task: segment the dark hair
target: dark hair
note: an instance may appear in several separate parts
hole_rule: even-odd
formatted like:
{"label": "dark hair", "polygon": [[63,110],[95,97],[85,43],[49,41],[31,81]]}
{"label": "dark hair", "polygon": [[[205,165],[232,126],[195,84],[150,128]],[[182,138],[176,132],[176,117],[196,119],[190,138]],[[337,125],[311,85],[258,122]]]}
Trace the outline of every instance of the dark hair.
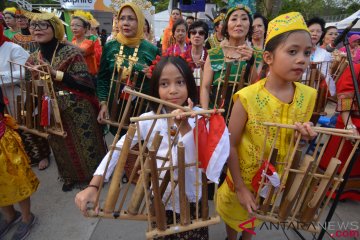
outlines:
{"label": "dark hair", "polygon": [[80,20],[83,24],[83,27],[87,29],[88,27],[89,29],[90,24],[81,18],[77,16],[73,16],[72,19],[76,19]]}
{"label": "dark hair", "polygon": [[[268,22],[267,18],[265,18],[262,14],[258,13],[255,13],[253,17],[253,21],[258,18],[259,18],[262,20],[265,30],[264,35],[264,39],[265,41],[266,37],[268,26]],[[250,35],[249,39],[250,41],[252,40],[252,36]]]}
{"label": "dark hair", "polygon": [[[188,98],[190,98],[194,103],[196,105],[198,101],[197,96],[197,89],[192,70],[191,69],[186,61],[180,57],[172,56],[163,56],[160,60],[156,65],[152,73],[150,84],[150,90],[149,94],[154,97],[159,98],[159,82],[162,72],[164,68],[167,64],[173,64],[179,71],[185,80],[188,94]],[[149,104],[152,111],[157,112],[158,104],[154,102],[150,102]]]}
{"label": "dark hair", "polygon": [[324,30],[322,35],[319,41],[320,45],[324,44],[323,43],[324,38],[327,32],[332,29],[336,29],[337,31],[337,27],[335,26],[329,26],[324,29],[326,30]]}
{"label": "dark hair", "polygon": [[309,27],[314,24],[319,24],[321,27],[322,32],[326,31],[325,30],[325,22],[322,18],[316,17],[310,19],[306,22],[307,26],[308,27]]}
{"label": "dark hair", "polygon": [[145,24],[147,27],[147,32],[149,35],[151,28],[150,30],[150,25],[147,19],[145,17]]}
{"label": "dark hair", "polygon": [[230,15],[229,13],[226,19],[225,19],[221,34],[226,38],[229,39],[228,28],[228,23],[231,16],[234,12],[238,10],[242,10],[245,11],[249,19],[250,24],[249,25],[249,29],[247,34],[245,38],[246,39],[250,36],[252,35],[252,24],[253,20],[250,14],[246,10],[242,9],[235,9]]}
{"label": "dark hair", "polygon": [[265,47],[264,51],[273,52],[275,51],[278,46],[286,41],[289,36],[293,33],[298,32],[305,32],[309,34],[307,31],[303,30],[292,30],[278,35],[269,40],[265,46]]}
{"label": "dark hair", "polygon": [[181,16],[182,14],[182,12],[180,8],[175,8],[177,7],[173,8],[172,7],[171,14],[174,10],[178,10]]}
{"label": "dark hair", "polygon": [[196,19],[192,16],[188,16],[187,15],[186,20],[189,19],[195,20]]}
{"label": "dark hair", "polygon": [[173,24],[172,31],[172,35],[174,36],[176,29],[179,25],[185,25],[186,31],[187,33],[188,29],[188,26],[185,20],[181,18],[179,19]]}
{"label": "dark hair", "polygon": [[189,26],[188,32],[188,36],[190,39],[190,31],[196,28],[197,28],[201,27],[205,32],[205,40],[208,36],[208,33],[209,29],[208,25],[204,22],[200,20],[196,21]]}

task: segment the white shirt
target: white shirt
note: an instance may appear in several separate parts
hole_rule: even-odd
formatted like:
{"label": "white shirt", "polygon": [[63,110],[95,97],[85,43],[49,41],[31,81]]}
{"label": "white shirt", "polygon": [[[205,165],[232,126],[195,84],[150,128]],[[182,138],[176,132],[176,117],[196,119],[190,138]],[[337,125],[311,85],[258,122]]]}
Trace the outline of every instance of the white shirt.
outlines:
{"label": "white shirt", "polygon": [[[19,82],[20,76],[20,66],[16,64],[12,64],[12,69],[10,69],[10,65],[9,61],[24,65],[29,57],[29,53],[20,46],[14,43],[8,42],[4,42],[2,46],[0,46],[0,76],[2,77],[4,84],[8,84],[11,83],[11,70],[14,81],[15,82]],[[23,68],[21,72],[23,78],[25,76],[25,72]],[[1,85],[3,83],[1,82],[0,82]]]}
{"label": "white shirt", "polygon": [[[196,202],[196,173],[198,173],[198,187],[199,185],[198,199],[201,199],[201,170],[196,171],[196,166],[192,167],[186,167],[185,174],[185,186],[187,197],[190,202]],[[165,157],[168,151],[169,144],[168,139],[167,119],[158,119],[147,144],[148,149],[151,145],[156,132],[159,131],[163,138],[156,156]],[[178,142],[182,142],[185,148],[185,164],[196,163],[196,158],[195,143],[193,131],[190,131],[183,136],[179,136]],[[109,179],[114,170],[120,155],[120,151],[114,150],[112,157],[109,164],[107,172],[105,177],[105,181],[109,181]],[[153,120],[149,120],[145,121],[139,121],[140,126],[141,140],[144,140],[151,127]],[[110,152],[108,152],[101,162],[94,174],[95,175],[103,175]],[[180,214],[179,201],[179,191],[177,186],[175,189],[175,211]],[[173,166],[177,166],[177,146],[175,145],[172,149],[172,156]],[[163,197],[163,201],[164,203],[170,194],[171,182],[170,182]],[[116,143],[116,147],[121,149],[123,145],[126,135],[123,135],[120,140]],[[195,118],[187,118],[191,128],[195,127]],[[138,141],[137,131],[136,132],[131,145],[132,148]],[[166,207],[167,210],[173,210],[170,198]],[[155,114],[151,111],[143,114],[140,116],[151,116]],[[157,165],[159,169],[163,163],[163,160],[157,160]],[[174,170],[174,177],[177,181],[177,170]],[[169,162],[168,160],[164,166],[169,166]],[[165,173],[163,170],[160,177],[162,177]],[[199,108],[194,108],[194,110],[199,110]]]}
{"label": "white shirt", "polygon": [[321,72],[324,74],[326,82],[328,86],[331,96],[334,96],[336,92],[336,88],[335,83],[333,79],[330,75],[329,70],[332,59],[332,58],[331,54],[324,49],[318,46],[317,46],[314,52],[311,56],[311,62],[317,62],[315,63],[321,62],[323,63],[321,67]]}

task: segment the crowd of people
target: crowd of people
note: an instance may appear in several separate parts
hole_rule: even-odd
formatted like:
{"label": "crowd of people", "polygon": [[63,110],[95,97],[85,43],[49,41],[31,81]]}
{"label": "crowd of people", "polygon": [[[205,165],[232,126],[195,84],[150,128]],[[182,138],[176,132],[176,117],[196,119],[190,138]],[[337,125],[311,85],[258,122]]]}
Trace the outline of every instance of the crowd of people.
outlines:
{"label": "crowd of people", "polygon": [[[324,49],[335,40],[339,30],[334,26],[325,27],[325,21],[317,16],[306,21],[300,13],[292,12],[278,16],[270,21],[260,14],[252,12],[249,7],[240,4],[213,12],[209,18],[213,24],[210,29],[206,22],[190,16],[185,17],[179,8],[172,8],[168,25],[163,31],[160,48],[153,35],[153,27],[139,6],[131,2],[123,3],[113,18],[112,35],[98,34],[100,23],[88,12],[74,11],[69,24],[73,37],[69,40],[65,35],[64,23],[55,13],[7,8],[0,13],[0,168],[0,206],[3,217],[0,222],[0,239],[20,220],[18,227],[11,239],[25,239],[37,217],[31,211],[30,197],[38,189],[39,181],[31,169],[31,164],[44,171],[49,165],[51,151],[59,172],[59,179],[63,182],[62,191],[71,191],[74,187],[82,190],[74,197],[77,206],[85,216],[88,203],[94,203],[102,178],[109,181],[124,142],[125,134],[121,138],[107,168],[108,153],[104,138],[107,128],[104,123],[112,111],[115,87],[110,80],[120,78],[124,82],[135,77],[142,79],[136,88],[151,96],[196,110],[203,109],[223,108],[229,136],[230,145],[220,150],[229,155],[216,198],[216,209],[226,225],[227,239],[236,240],[240,231],[242,240],[251,239],[251,234],[239,227],[239,223],[247,221],[257,207],[251,182],[258,169],[259,151],[264,143],[265,128],[260,123],[267,122],[293,124],[304,140],[309,141],[317,137],[311,121],[317,96],[316,90],[299,82],[311,62],[334,62],[334,55]],[[22,73],[19,65],[11,65],[9,61],[28,66],[30,70],[46,66],[51,76],[66,137],[54,135],[47,139],[17,128],[16,122],[11,116],[17,110],[9,97],[20,92],[18,83]],[[335,128],[348,129],[358,136],[360,128],[359,108],[354,100],[355,91],[348,67],[336,83],[327,68],[320,68],[326,88],[332,96],[338,97],[336,111],[340,112]],[[180,138],[186,148],[185,163],[192,164],[196,158],[194,148],[194,118],[175,117],[169,123],[179,128]],[[357,159],[341,199],[360,200],[360,159]],[[186,185],[192,218],[196,215],[195,201],[202,197],[196,193],[196,172],[189,168],[187,172]],[[206,227],[166,236],[164,239],[208,239],[210,235]],[[351,57],[354,63],[358,80],[360,68],[360,35],[354,34],[349,38]],[[332,137],[319,166],[324,170],[340,143],[340,137]],[[291,143],[289,133],[281,132],[282,143],[278,146],[280,160],[285,158],[286,150]],[[141,139],[133,138],[132,146],[145,139],[145,135],[151,127],[151,121],[145,121],[140,124],[143,135]],[[351,149],[351,141],[346,141],[339,158],[344,164]],[[168,204],[166,214],[168,222],[172,222],[173,210],[179,218],[179,207]],[[169,143],[165,137],[159,148],[159,156],[166,156]],[[223,90],[225,77],[231,83],[244,83],[241,89],[230,86]],[[153,132],[164,131],[165,120],[156,122]],[[156,114],[156,109],[151,104],[148,112],[143,111],[141,116],[151,116]],[[163,112],[181,114],[182,110],[164,107]],[[340,48],[335,54],[346,54],[344,48]],[[117,129],[110,126],[110,133],[115,135]],[[270,142],[266,142],[266,150],[271,149]],[[19,203],[20,212],[13,207]],[[136,59],[136,64],[132,64],[129,59]],[[118,57],[126,60],[119,63]],[[104,177],[105,168],[109,169]]]}

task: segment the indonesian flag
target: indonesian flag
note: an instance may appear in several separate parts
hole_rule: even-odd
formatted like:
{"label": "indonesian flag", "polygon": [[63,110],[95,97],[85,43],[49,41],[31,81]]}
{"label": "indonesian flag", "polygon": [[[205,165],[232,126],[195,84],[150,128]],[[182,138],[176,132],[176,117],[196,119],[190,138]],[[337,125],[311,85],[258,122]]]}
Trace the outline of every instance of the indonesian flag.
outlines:
{"label": "indonesian flag", "polygon": [[[252,186],[255,192],[259,192],[258,191],[262,177],[265,176],[265,183],[270,182],[273,187],[278,188],[280,184],[280,178],[274,166],[266,160],[267,161],[264,161],[260,168],[255,175],[252,180]],[[260,191],[260,196],[264,198],[266,198],[267,194],[269,190],[269,185],[264,185],[262,189]],[[269,164],[267,171],[265,172],[266,165],[267,165]]]}
{"label": "indonesian flag", "polygon": [[50,125],[50,116],[51,106],[50,101],[51,101],[50,97],[44,95],[42,99],[41,110],[41,118],[40,125],[45,127]]}
{"label": "indonesian flag", "polygon": [[[224,165],[228,158],[230,152],[230,148],[229,133],[224,120],[223,116],[217,114],[213,114],[209,119],[208,124],[205,117],[200,118],[198,124],[198,157],[200,164],[200,166],[206,174],[207,178],[213,182],[218,183],[221,172]],[[194,129],[194,136],[196,139],[196,129]]]}

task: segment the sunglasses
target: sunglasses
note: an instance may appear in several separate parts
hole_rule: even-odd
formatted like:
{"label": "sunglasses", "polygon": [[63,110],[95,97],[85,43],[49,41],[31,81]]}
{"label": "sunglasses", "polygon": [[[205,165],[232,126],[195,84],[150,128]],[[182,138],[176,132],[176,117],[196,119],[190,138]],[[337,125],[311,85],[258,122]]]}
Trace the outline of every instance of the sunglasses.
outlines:
{"label": "sunglasses", "polygon": [[192,30],[188,32],[192,35],[200,34],[198,35],[202,36],[205,36],[205,31],[201,30],[200,31]]}

